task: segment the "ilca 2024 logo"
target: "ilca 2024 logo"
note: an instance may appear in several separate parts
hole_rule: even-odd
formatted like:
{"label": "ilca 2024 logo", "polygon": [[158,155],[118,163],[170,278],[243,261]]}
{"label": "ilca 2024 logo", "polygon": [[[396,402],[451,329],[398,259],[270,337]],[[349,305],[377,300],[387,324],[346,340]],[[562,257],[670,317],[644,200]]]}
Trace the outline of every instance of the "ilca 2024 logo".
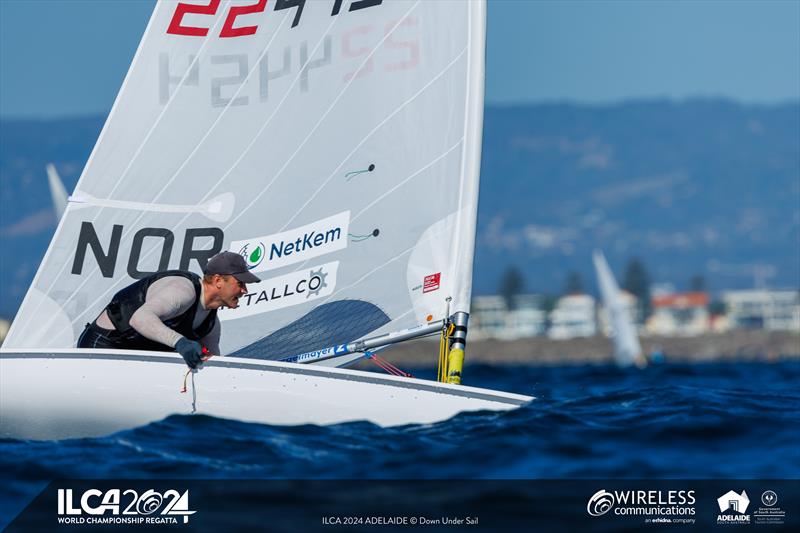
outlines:
{"label": "ilca 2024 logo", "polygon": [[114,524],[179,524],[178,518],[182,517],[183,524],[188,524],[189,516],[197,512],[189,509],[189,493],[188,489],[182,493],[171,489],[161,493],[151,489],[140,494],[135,490],[110,489],[105,491],[94,489],[87,489],[77,499],[72,489],[58,489],[58,515],[57,520],[59,524],[99,524],[103,525]]}

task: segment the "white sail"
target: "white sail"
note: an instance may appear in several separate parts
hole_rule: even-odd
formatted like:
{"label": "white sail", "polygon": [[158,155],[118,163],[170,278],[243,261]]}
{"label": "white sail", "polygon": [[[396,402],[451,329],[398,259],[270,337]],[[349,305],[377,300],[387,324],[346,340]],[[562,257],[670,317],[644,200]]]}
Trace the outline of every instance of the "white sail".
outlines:
{"label": "white sail", "polygon": [[55,167],[52,163],[48,163],[46,167],[48,182],[54,212],[59,220],[63,215],[66,209],[68,202],[68,196],[64,185]]}
{"label": "white sail", "polygon": [[620,291],[615,279],[602,252],[596,249],[593,254],[593,260],[601,293],[611,329],[611,336],[614,346],[614,356],[616,363],[620,366],[628,366],[634,364],[640,366],[644,364],[644,360],[641,347],[630,316],[621,298]]}
{"label": "white sail", "polygon": [[482,125],[485,6],[482,1],[445,0],[243,1],[194,0],[158,2],[126,79],[44,259],[5,342],[4,350],[32,348],[63,349],[73,347],[85,324],[95,318],[117,290],[150,273],[169,268],[196,271],[213,254],[226,248],[243,254],[263,282],[252,286],[238,309],[223,311],[222,352],[246,357],[277,358],[444,319],[450,297],[450,311],[469,311]]}

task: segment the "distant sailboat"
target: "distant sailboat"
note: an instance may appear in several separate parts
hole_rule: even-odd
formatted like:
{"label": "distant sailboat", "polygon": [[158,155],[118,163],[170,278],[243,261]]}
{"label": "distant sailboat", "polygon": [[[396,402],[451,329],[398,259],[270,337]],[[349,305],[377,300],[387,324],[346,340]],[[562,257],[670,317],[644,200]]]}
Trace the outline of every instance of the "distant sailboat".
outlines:
{"label": "distant sailboat", "polygon": [[629,366],[634,364],[639,367],[646,367],[646,360],[644,356],[630,316],[623,303],[618,285],[602,252],[596,249],[593,254],[593,260],[604,305],[608,314],[608,318],[614,347],[614,358],[619,367]]}
{"label": "distant sailboat", "polygon": [[46,167],[49,188],[54,211],[58,220],[64,215],[68,202],[68,196],[64,185],[55,167],[52,163],[48,163]]}

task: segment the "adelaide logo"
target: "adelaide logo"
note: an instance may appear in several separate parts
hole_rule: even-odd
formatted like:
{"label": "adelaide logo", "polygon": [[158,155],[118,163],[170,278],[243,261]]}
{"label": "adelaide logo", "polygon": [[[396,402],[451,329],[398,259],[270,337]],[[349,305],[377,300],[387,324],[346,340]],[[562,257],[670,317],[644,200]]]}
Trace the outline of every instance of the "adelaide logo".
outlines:
{"label": "adelaide logo", "polygon": [[746,514],[750,501],[746,491],[742,490],[741,494],[738,494],[732,490],[717,498],[720,513],[717,518],[717,524],[750,524],[750,516]]}

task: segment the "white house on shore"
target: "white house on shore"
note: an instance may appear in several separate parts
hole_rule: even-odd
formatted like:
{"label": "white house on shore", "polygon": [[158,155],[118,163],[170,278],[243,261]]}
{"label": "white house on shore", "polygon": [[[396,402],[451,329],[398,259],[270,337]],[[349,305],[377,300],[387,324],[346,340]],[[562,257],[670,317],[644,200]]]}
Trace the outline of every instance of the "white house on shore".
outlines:
{"label": "white house on shore", "polygon": [[548,335],[551,339],[560,340],[583,337],[590,337],[595,335],[597,331],[596,320],[596,299],[586,294],[574,294],[565,296],[559,299],[550,316],[551,324]]}
{"label": "white house on shore", "polygon": [[503,297],[496,295],[474,296],[471,303],[469,326],[469,335],[471,340],[496,339],[502,336],[506,326],[506,316],[508,311],[507,306]]}
{"label": "white house on shore", "polygon": [[710,328],[710,318],[708,309],[709,295],[704,292],[689,292],[685,293],[665,294],[652,297],[652,315],[647,319],[646,330],[649,334],[671,336],[694,336],[708,332]]}
{"label": "white house on shore", "polygon": [[[726,291],[721,294],[727,313],[711,317],[709,310],[710,295],[704,292],[673,292],[659,292],[651,299],[652,313],[639,332],[644,335],[691,337],[708,333],[722,333],[730,329],[763,329],[773,331],[792,331],[800,333],[800,292],[793,290],[748,290]],[[470,338],[476,340],[487,339],[512,340],[547,335],[550,339],[561,340],[593,336],[599,333],[609,334],[607,312],[592,296],[585,294],[568,295],[558,299],[549,316],[549,328],[544,295],[527,294],[514,296],[513,309],[509,310],[505,299],[498,295],[473,297],[470,317]],[[636,297],[622,290],[621,299],[634,324],[641,324],[642,320]]]}
{"label": "white house on shore", "polygon": [[543,335],[546,330],[546,313],[543,309],[543,296],[534,294],[514,295],[513,309],[509,310],[505,300],[502,296],[475,296],[472,301],[470,317],[470,338],[477,340],[486,339],[493,339],[512,340]]}
{"label": "white house on shore", "polygon": [[547,319],[547,314],[544,308],[544,296],[536,294],[522,294],[514,296],[514,309],[509,312],[506,323],[507,329],[507,336],[501,337],[510,340],[544,335],[546,331]]}
{"label": "white house on shore", "polygon": [[800,332],[800,291],[794,290],[736,290],[738,291],[724,291],[721,298],[726,306],[727,314],[731,327],[736,328],[761,328],[774,331],[795,331]]}

